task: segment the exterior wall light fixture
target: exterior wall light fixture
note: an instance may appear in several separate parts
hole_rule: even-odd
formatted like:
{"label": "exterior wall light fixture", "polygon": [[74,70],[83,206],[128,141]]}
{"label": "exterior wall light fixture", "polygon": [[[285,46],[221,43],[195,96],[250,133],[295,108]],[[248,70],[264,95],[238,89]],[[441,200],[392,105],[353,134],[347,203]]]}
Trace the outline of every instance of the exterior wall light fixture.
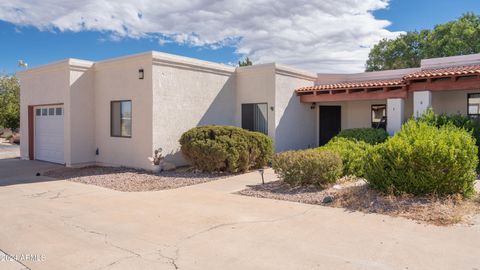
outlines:
{"label": "exterior wall light fixture", "polygon": [[143,68],[138,70],[138,75],[139,79],[144,79],[144,69]]}

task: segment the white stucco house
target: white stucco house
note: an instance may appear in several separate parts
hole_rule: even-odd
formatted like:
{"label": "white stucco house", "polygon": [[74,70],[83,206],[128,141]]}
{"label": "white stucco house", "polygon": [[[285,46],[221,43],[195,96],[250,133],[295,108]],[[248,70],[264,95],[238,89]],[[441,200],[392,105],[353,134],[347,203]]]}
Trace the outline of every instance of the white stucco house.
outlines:
{"label": "white stucco house", "polygon": [[423,60],[420,68],[353,74],[317,74],[274,63],[235,68],[230,66],[156,52],[149,52],[98,62],[70,59],[18,72],[21,88],[21,158],[43,160],[73,166],[93,165],[125,166],[149,169],[151,165],[149,159],[155,149],[162,148],[167,161],[180,165],[186,164],[179,150],[178,140],[183,132],[193,127],[203,125],[232,125],[263,132],[274,140],[276,151],[314,147],[325,143],[342,129],[361,127],[386,128],[389,133],[394,134],[409,117],[419,115],[430,106],[438,113],[458,113],[478,117],[480,113],[480,54]]}

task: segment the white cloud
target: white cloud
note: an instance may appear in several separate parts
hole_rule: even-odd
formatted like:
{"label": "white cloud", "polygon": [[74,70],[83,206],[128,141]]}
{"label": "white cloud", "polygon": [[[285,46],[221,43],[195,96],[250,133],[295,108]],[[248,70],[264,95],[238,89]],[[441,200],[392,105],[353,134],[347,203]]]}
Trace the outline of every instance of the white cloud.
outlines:
{"label": "white cloud", "polygon": [[133,38],[154,37],[162,44],[173,42],[195,46],[208,46],[215,48],[234,44],[239,54],[247,54],[256,63],[277,62],[319,72],[353,72],[363,70],[370,47],[384,37],[393,37],[398,34],[384,29],[389,25],[388,21],[375,19],[371,11],[388,7],[388,0],[201,0],[94,0],[76,1],[54,0],[10,0],[6,2],[0,2],[0,19],[19,25],[30,25],[42,30],[71,31],[75,32],[85,30],[103,31],[116,38],[129,37]]}

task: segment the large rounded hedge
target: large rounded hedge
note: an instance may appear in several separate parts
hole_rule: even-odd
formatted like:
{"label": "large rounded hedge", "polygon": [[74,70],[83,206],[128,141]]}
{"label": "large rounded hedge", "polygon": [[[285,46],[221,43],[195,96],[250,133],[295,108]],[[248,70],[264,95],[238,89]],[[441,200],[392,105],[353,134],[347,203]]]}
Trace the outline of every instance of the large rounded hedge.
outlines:
{"label": "large rounded hedge", "polygon": [[397,194],[406,193],[417,195],[428,195],[432,194],[439,195],[460,194],[467,196],[474,192],[474,182],[476,178],[476,168],[478,163],[477,150],[474,138],[465,130],[450,125],[436,127],[423,122],[417,122],[412,119],[402,126],[401,131],[384,143],[375,146],[369,151],[365,166],[365,177],[371,186],[376,189],[384,192]]}
{"label": "large rounded hedge", "polygon": [[181,150],[186,159],[197,169],[204,171],[210,172],[214,171],[243,172],[253,168],[261,168],[267,165],[271,160],[273,153],[273,144],[271,139],[267,136],[261,133],[248,131],[241,128],[230,126],[199,126],[191,129],[183,134],[180,139]]}
{"label": "large rounded hedge", "polygon": [[325,187],[329,184],[335,183],[337,179],[341,177],[343,169],[342,160],[338,154],[336,153],[325,150],[312,150],[287,151],[277,154],[273,157],[272,167],[282,180],[292,186],[316,185],[321,187]]}
{"label": "large rounded hedge", "polygon": [[339,134],[335,137],[340,137],[350,139],[354,139],[358,141],[362,141],[371,144],[376,144],[381,143],[387,140],[388,136],[388,134],[384,129],[378,128],[377,129],[373,128],[354,128],[350,129],[347,129],[341,130]]}

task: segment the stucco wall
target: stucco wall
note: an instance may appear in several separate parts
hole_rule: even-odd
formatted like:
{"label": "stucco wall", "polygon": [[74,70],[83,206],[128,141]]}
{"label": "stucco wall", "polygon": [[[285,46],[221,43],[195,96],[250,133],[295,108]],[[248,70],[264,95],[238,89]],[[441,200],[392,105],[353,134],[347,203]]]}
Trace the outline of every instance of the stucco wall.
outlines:
{"label": "stucco wall", "polygon": [[[20,93],[20,131],[21,135],[20,154],[22,159],[28,159],[28,143],[29,139],[28,134],[28,106],[44,104],[65,103],[64,108],[64,121],[68,121],[69,113],[69,104],[68,100],[69,86],[69,64],[67,60],[54,64],[20,72],[17,75],[19,78],[21,90]],[[69,145],[70,141],[69,137],[65,136],[64,144]],[[70,161],[69,153],[65,152],[65,160]],[[66,135],[68,123],[64,125]]]}
{"label": "stucco wall", "polygon": [[303,149],[317,146],[316,119],[316,110],[310,108],[311,104],[301,103],[299,97],[295,94],[294,89],[306,86],[312,86],[314,83],[314,77],[310,78],[284,74],[278,72],[275,76],[275,123],[276,127],[275,134],[275,147],[277,152],[296,149]]}
{"label": "stucco wall", "polygon": [[[95,118],[95,148],[99,147],[99,154],[95,160],[101,164],[120,166],[119,165],[142,168],[150,168],[150,162],[147,157],[151,156],[152,148],[152,79],[151,54],[146,53],[139,55],[96,63],[94,67]],[[110,133],[111,124],[110,117],[110,102],[117,100],[132,100],[132,134],[131,138],[112,137]],[[144,68],[145,76],[143,80],[139,79],[138,70]]]}
{"label": "stucco wall", "polygon": [[67,122],[70,126],[66,128],[69,132],[69,136],[71,139],[70,149],[71,155],[70,165],[77,165],[93,163],[95,160],[95,111],[94,94],[93,73],[93,69],[83,70],[74,69],[70,71],[70,91],[69,102],[70,112],[69,116],[70,118]]}
{"label": "stucco wall", "polygon": [[454,114],[460,114],[467,115],[467,93],[480,93],[480,89],[477,90],[461,91],[452,91],[432,92],[432,106],[435,113],[439,114],[443,113]]}
{"label": "stucco wall", "polygon": [[268,113],[267,112],[268,124],[268,134],[275,142],[275,128],[276,124],[275,115],[275,64],[262,64],[264,65],[259,65],[237,68],[236,76],[236,98],[237,102],[236,104],[235,125],[241,126],[241,105],[251,103],[267,103]]}
{"label": "stucco wall", "polygon": [[153,72],[153,110],[152,123],[153,147],[151,151],[158,148],[162,148],[166,161],[173,162],[178,165],[186,164],[180,150],[179,139],[184,132],[196,126],[209,125],[235,125],[235,106],[236,102],[234,68],[214,64],[195,60],[184,62],[183,58],[175,57],[174,62],[161,55],[154,59]]}

